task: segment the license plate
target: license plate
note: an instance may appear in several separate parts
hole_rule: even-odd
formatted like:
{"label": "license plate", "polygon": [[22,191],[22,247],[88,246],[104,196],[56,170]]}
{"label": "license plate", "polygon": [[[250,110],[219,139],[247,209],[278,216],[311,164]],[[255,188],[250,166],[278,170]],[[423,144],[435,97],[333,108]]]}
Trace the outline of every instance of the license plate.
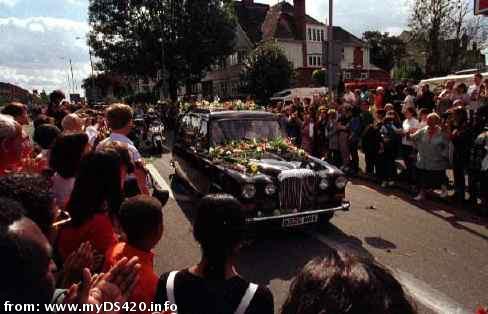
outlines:
{"label": "license plate", "polygon": [[318,215],[310,215],[306,216],[294,217],[288,218],[284,218],[282,223],[282,227],[287,228],[285,227],[290,227],[299,226],[307,224],[316,223],[318,220]]}

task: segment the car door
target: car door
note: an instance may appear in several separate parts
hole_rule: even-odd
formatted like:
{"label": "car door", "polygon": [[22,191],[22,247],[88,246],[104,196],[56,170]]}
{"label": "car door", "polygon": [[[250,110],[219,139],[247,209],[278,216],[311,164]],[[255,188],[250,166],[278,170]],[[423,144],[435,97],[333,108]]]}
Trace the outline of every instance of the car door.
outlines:
{"label": "car door", "polygon": [[181,120],[176,136],[175,141],[173,147],[173,160],[175,168],[176,174],[190,184],[191,184],[191,176],[190,178],[191,170],[189,167],[190,163],[189,158],[189,148],[193,140],[193,134],[191,126],[191,119],[190,115],[185,115]]}

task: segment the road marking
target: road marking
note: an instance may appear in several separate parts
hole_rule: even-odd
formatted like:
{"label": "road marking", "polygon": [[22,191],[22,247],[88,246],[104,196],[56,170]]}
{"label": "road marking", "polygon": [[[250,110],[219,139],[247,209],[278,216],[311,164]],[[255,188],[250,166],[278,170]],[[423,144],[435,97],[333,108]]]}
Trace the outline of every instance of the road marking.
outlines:
{"label": "road marking", "polygon": [[175,199],[173,192],[169,185],[166,182],[159,172],[153,164],[150,164],[146,166],[151,175],[156,182],[157,185],[161,188],[169,191],[169,195],[171,199]]}
{"label": "road marking", "polygon": [[[436,313],[443,314],[471,314],[472,312],[467,310],[465,307],[441,292],[433,288],[426,283],[416,278],[412,275],[406,272],[386,266],[394,275],[395,277],[410,294],[418,302]],[[348,247],[346,242],[341,242],[331,239],[326,238],[325,236],[317,233],[309,232],[308,234],[328,246],[337,249],[342,250],[358,256],[358,252],[353,249],[355,248]]]}

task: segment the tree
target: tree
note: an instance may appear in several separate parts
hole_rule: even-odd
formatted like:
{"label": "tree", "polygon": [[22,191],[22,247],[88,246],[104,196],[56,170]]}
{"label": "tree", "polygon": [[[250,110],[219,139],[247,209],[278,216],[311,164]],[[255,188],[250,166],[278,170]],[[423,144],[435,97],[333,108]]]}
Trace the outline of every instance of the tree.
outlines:
{"label": "tree", "polygon": [[260,104],[265,104],[274,93],[290,87],[293,76],[293,65],[287,58],[283,51],[276,42],[272,41],[262,44],[252,51],[245,61],[243,71],[241,77],[244,85],[243,88],[244,92],[250,93]]}
{"label": "tree", "polygon": [[399,37],[391,36],[387,32],[383,33],[376,31],[368,31],[363,34],[363,38],[368,44],[370,48],[371,62],[375,65],[388,72],[389,72],[394,68],[395,64],[399,64],[400,60],[406,55],[406,44]]}
{"label": "tree", "polygon": [[394,68],[393,72],[393,76],[394,80],[399,81],[407,80],[420,81],[424,76],[424,74],[419,64],[412,60],[411,60],[407,62],[403,62],[399,64]]}
{"label": "tree", "polygon": [[312,78],[314,82],[317,86],[323,86],[327,85],[328,73],[326,69],[315,69],[312,74]]}
{"label": "tree", "polygon": [[235,38],[235,28],[236,24],[231,0],[139,0],[135,1],[123,0],[90,0],[89,11],[89,21],[91,28],[89,36],[89,44],[100,61],[97,65],[98,70],[139,78],[156,78],[161,72],[160,79],[166,81],[172,100],[176,99],[178,87],[189,81],[197,81],[218,60],[232,52]]}
{"label": "tree", "polygon": [[50,101],[48,96],[45,90],[43,90],[40,94],[41,103],[44,104],[49,104]]}

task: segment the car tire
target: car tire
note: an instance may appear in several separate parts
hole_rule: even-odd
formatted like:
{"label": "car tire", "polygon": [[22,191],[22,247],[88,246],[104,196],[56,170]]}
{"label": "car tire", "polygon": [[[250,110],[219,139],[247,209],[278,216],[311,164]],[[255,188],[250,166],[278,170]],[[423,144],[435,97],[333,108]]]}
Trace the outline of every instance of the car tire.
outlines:
{"label": "car tire", "polygon": [[158,155],[162,155],[163,153],[163,148],[162,143],[159,139],[158,141],[155,141],[155,154]]}

